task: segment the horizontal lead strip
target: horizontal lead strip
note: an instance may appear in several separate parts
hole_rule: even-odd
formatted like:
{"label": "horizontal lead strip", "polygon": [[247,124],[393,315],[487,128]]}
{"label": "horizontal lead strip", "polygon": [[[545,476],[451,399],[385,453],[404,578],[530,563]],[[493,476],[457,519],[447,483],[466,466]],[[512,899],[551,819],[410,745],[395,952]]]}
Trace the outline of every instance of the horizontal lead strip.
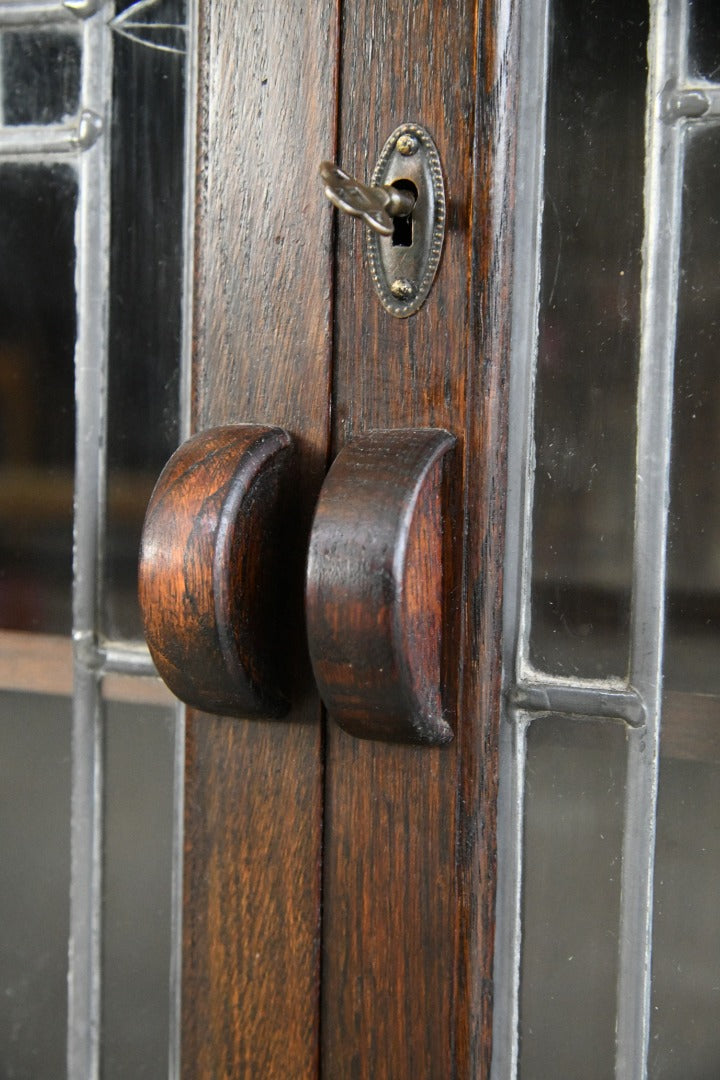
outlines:
{"label": "horizontal lead strip", "polygon": [[663,116],[667,123],[683,119],[694,121],[717,121],[720,116],[720,84],[704,84],[680,86],[669,84],[663,92]]}
{"label": "horizontal lead strip", "polygon": [[143,676],[158,676],[158,673],[145,643],[126,642],[104,642],[98,649],[99,666],[103,672]]}
{"label": "horizontal lead strip", "polygon": [[42,24],[53,24],[65,22],[75,22],[80,19],[84,19],[96,13],[103,5],[103,0],[52,0],[23,0],[9,3],[0,1],[0,27],[19,27]]}
{"label": "horizontal lead strip", "polygon": [[618,689],[594,686],[568,685],[547,680],[543,681],[523,681],[516,684],[508,693],[508,705],[516,711],[570,714],[591,718],[619,719],[635,728],[644,726],[646,719],[646,711],[641,696],[632,688]]}
{"label": "horizontal lead strip", "polygon": [[88,149],[94,144],[102,133],[103,126],[101,118],[95,112],[85,109],[73,123],[62,125],[25,125],[14,127],[0,127],[0,157],[49,156],[79,153]]}
{"label": "horizontal lead strip", "polygon": [[76,663],[88,672],[93,672],[99,677],[109,673],[130,675],[159,677],[147,646],[144,641],[97,640],[91,630],[74,632],[73,637],[75,659]]}

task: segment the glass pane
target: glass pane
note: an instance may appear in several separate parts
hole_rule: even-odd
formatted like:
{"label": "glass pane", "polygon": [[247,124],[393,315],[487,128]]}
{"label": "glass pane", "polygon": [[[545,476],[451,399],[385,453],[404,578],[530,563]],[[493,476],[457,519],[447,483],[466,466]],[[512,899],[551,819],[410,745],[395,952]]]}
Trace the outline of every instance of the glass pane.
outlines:
{"label": "glass pane", "polygon": [[665,650],[665,686],[670,689],[720,693],[720,666],[717,662],[720,639],[720,379],[717,374],[720,351],[720,278],[717,269],[720,246],[720,128],[711,128],[697,133],[689,140],[686,158],[673,419],[673,450],[668,561],[668,605]]}
{"label": "glass pane", "polygon": [[611,722],[580,721],[565,717],[544,717],[531,724],[528,735],[524,851],[523,940],[520,998],[520,1075],[526,1080],[555,1077],[581,1077],[585,1080],[604,1080],[613,1075],[615,1046],[615,1007],[622,837],[626,767],[626,740],[624,728]]}
{"label": "glass pane", "polygon": [[184,55],[168,48],[167,30],[156,40],[152,24],[183,24],[185,5],[175,0],[147,10],[154,23],[126,31],[115,36],[112,201],[112,223],[108,461],[108,542],[107,547],[105,631],[111,637],[140,637],[142,633],[136,597],[137,559],[141,527],[147,502],[157,476],[178,442],[178,409],[181,330],[184,115]]}
{"label": "glass pane", "polygon": [[74,173],[69,167],[7,164],[0,168],[0,627],[62,633],[70,633],[74,435],[75,258],[74,245],[74,219],[77,194]]}
{"label": "glass pane", "polygon": [[665,661],[666,665],[654,901],[653,998],[650,1075],[665,1080],[682,1080],[720,1075],[720,1032],[717,1021],[720,995],[720,937],[717,898],[720,887],[720,681],[717,659],[720,652],[720,391],[717,362],[720,339],[720,284],[717,277],[717,253],[720,242],[720,129],[710,128],[692,134],[688,141],[685,178],[674,401]]}
{"label": "glass pane", "polygon": [[694,75],[713,80],[720,78],[720,8],[716,0],[690,0],[689,39],[689,69]]}
{"label": "glass pane", "polygon": [[105,867],[103,931],[103,1013],[102,1074],[105,1080],[132,1078],[152,1080],[168,1073],[170,982],[172,847],[173,837],[173,779],[175,724],[173,708],[165,703],[171,698],[159,681],[116,677],[105,679],[106,718],[105,777]]}
{"label": "glass pane", "polygon": [[627,668],[633,521],[641,250],[643,235],[643,173],[647,27],[647,4],[634,0],[619,7],[602,0],[555,0],[551,28],[541,260],[541,284],[535,418],[536,465],[533,522],[532,624],[529,661],[538,669],[570,676],[623,675]]}
{"label": "glass pane", "polygon": [[79,102],[81,67],[81,50],[79,38],[75,35],[22,30],[5,32],[1,35],[0,52],[0,70],[2,81],[2,122],[7,125],[48,124],[61,121],[77,111]]}
{"label": "glass pane", "polygon": [[70,866],[70,762],[71,706],[68,698],[0,691],[0,929],[0,1075],[10,1078],[60,1078],[66,1075],[67,986]]}
{"label": "glass pane", "polygon": [[[720,928],[718,922],[718,895],[720,881],[720,756],[716,752],[714,760],[699,760],[708,750],[704,742],[697,742],[698,760],[682,760],[665,756],[661,759],[654,895],[653,994],[649,1074],[652,1080],[699,1080],[720,1075],[720,1027],[718,1019],[720,992]],[[708,704],[705,724],[720,730],[720,701]],[[673,717],[674,723],[681,726],[686,718],[681,715]]]}

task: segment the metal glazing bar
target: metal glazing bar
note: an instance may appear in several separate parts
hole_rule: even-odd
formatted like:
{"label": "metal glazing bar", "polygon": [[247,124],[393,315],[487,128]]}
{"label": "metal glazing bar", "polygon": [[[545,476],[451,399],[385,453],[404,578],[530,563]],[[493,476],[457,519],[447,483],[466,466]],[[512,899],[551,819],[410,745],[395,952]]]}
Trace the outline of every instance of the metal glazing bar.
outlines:
{"label": "metal glazing bar", "polygon": [[[185,121],[184,144],[182,332],[181,336],[179,421],[181,442],[191,435],[194,265],[195,234],[196,110],[198,83],[198,0],[187,0],[187,46],[185,56]],[[180,1080],[181,1074],[182,961],[185,756],[185,706],[178,702],[175,711],[174,745],[175,749],[174,773],[171,902],[170,985],[168,1048],[169,1080]]]}
{"label": "metal glazing bar", "polygon": [[[503,669],[506,694],[515,681],[526,649],[533,475],[533,404],[538,325],[541,227],[549,0],[520,5],[520,95],[518,117],[513,273],[507,504],[504,585]],[[492,1080],[515,1080],[518,1066],[519,982],[521,951],[522,848],[527,722],[505,707],[501,724],[499,746],[500,771],[498,805],[498,870],[494,986]]]}
{"label": "metal glazing bar", "polygon": [[146,644],[142,642],[123,642],[119,641],[111,642],[106,641],[95,647],[96,659],[96,666],[102,674],[113,673],[141,676],[157,676],[157,670],[153,662]]}
{"label": "metal glazing bar", "polygon": [[544,150],[545,146],[545,104],[548,56],[548,27],[550,0],[541,0],[536,4],[523,6],[520,31],[521,95],[518,113],[518,167],[516,172],[515,217],[515,249],[513,254],[512,337],[509,408],[508,478],[503,608],[504,612],[503,643],[506,680],[519,681],[522,677],[528,645],[531,578],[532,514],[535,458],[534,453],[534,402],[540,294],[540,262]]}
{"label": "metal glazing bar", "polygon": [[59,125],[20,125],[16,127],[0,127],[0,158],[39,157],[45,160],[59,155],[78,154],[91,148],[97,141],[102,132],[103,124],[100,114],[90,109],[84,109],[77,118],[70,123]]}
{"label": "metal glazing bar", "polygon": [[89,671],[94,671],[99,679],[108,674],[119,674],[141,676],[158,676],[157,670],[153,662],[146,644],[142,641],[118,641],[98,640],[97,636],[90,632],[85,633],[75,632],[75,658]]}
{"label": "metal glazing bar", "polygon": [[520,973],[522,949],[522,890],[525,777],[528,719],[521,715],[511,719],[507,717],[501,722],[499,748],[501,766],[498,805],[498,872],[496,902],[496,942],[494,968],[493,1050],[490,1080],[516,1080],[519,1056],[518,1040]]}
{"label": "metal glazing bar", "polygon": [[185,706],[178,702],[175,708],[173,790],[173,817],[171,882],[169,1003],[168,1058],[169,1065],[168,1072],[169,1080],[180,1080],[181,1022],[182,939],[184,822],[185,744]]}
{"label": "metal glazing bar", "polygon": [[653,878],[659,750],[672,395],[679,256],[683,155],[683,126],[663,123],[663,90],[670,80],[682,80],[686,34],[685,5],[669,0],[651,5],[646,125],[645,224],[642,289],[635,530],[634,536],[630,679],[646,703],[646,727],[628,733],[628,772],[622,866],[617,1023],[616,1080],[645,1080],[650,1023]]}
{"label": "metal glazing bar", "polygon": [[66,3],[61,0],[6,0],[0,3],[0,28],[9,27],[20,27],[41,24],[76,23],[78,19],[84,19],[96,13],[103,5],[103,0],[70,0]]}
{"label": "metal glazing bar", "polygon": [[[76,277],[77,337],[75,357],[76,383],[76,447],[73,617],[75,653],[75,684],[72,747],[71,901],[69,956],[68,1041],[68,1080],[97,1080],[99,1069],[101,958],[102,737],[103,731],[98,671],[88,664],[96,638],[101,525],[103,521],[105,397],[106,389],[109,240],[110,139],[101,138],[78,161],[78,202],[76,216]],[[110,32],[101,13],[83,24],[82,100],[104,121],[110,116],[112,50]]]}
{"label": "metal glazing bar", "polygon": [[74,671],[72,751],[70,931],[68,981],[68,1075],[71,1080],[98,1077],[99,1009],[100,922],[102,809],[102,706],[97,678],[76,661]]}
{"label": "metal glazing bar", "polygon": [[679,85],[671,83],[664,88],[662,102],[662,115],[666,122],[685,120],[695,122],[718,122],[720,118],[720,85],[708,83],[693,85]]}
{"label": "metal glazing bar", "polygon": [[515,710],[543,713],[561,713],[590,718],[620,719],[632,727],[641,727],[645,724],[646,713],[642,697],[632,688],[618,688],[607,686],[565,682],[546,678],[541,680],[520,682],[509,691],[507,698],[509,706]]}
{"label": "metal glazing bar", "polygon": [[194,274],[196,167],[196,109],[198,86],[198,0],[187,0],[186,24],[187,28],[185,62],[185,107],[183,201],[183,258],[181,359],[179,400],[180,440],[184,441],[191,436],[192,415],[193,298],[195,283]]}

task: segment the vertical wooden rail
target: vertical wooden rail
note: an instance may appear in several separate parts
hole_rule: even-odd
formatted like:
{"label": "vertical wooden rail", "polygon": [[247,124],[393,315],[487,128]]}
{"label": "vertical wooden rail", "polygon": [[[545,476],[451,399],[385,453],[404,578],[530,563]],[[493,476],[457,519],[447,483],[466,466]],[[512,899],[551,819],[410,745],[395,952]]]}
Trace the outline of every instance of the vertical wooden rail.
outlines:
{"label": "vertical wooden rail", "polygon": [[[324,871],[323,1064],[326,1076],[395,1080],[452,1076],[455,879],[457,739],[445,748],[419,748],[355,740],[330,723],[327,744],[326,803],[327,821]],[[417,122],[427,128],[439,150],[445,177],[448,213],[443,259],[428,300],[416,315],[400,321],[380,306],[368,273],[363,230],[344,220],[339,223],[336,286],[336,343],[333,448],[337,452],[351,436],[374,428],[443,427],[460,438],[456,464],[465,463],[464,427],[469,326],[470,223],[475,51],[473,0],[442,4],[386,0],[343,9],[340,115],[340,164],[355,176],[370,173],[388,135],[402,122]],[[463,528],[461,519],[445,523],[456,533]]]}
{"label": "vertical wooden rail", "polygon": [[515,170],[517,123],[519,3],[515,0],[487,0],[479,5],[478,24],[475,125],[473,149],[471,316],[466,423],[467,455],[465,498],[467,532],[465,575],[462,602],[464,619],[462,691],[463,718],[459,734],[460,767],[458,771],[457,850],[455,1073],[459,1078],[489,1078],[492,1049],[493,978],[496,869],[496,811],[498,780],[498,729],[501,706],[501,644],[507,450],[514,207],[517,180]]}
{"label": "vertical wooden rail", "polygon": [[302,624],[302,572],[311,513],[327,462],[330,372],[331,222],[316,175],[318,161],[334,150],[337,24],[334,6],[321,0],[263,5],[201,0],[200,29],[196,286],[194,318],[193,429],[243,421],[282,426],[295,436],[301,449],[295,505],[287,521],[286,539],[298,595],[290,661],[294,667],[293,709],[286,721],[235,720],[192,713],[188,716],[185,830],[182,1070],[186,1080],[253,1077],[288,1079],[317,1076],[319,1025],[319,956],[322,819],[322,743],[319,703],[310,681]]}
{"label": "vertical wooden rail", "polygon": [[515,29],[514,4],[381,0],[346,7],[341,34],[340,165],[355,175],[367,177],[387,136],[400,123],[413,120],[426,126],[440,149],[448,197],[448,228],[439,274],[424,308],[407,320],[394,319],[380,308],[367,272],[362,230],[349,220],[339,223],[335,306],[334,452],[355,434],[374,428],[444,426],[458,438],[465,500],[463,513],[447,523],[464,550],[463,568],[456,568],[463,631],[452,645],[459,711],[454,742],[445,748],[423,749],[354,740],[330,723],[327,740],[324,887],[322,1033],[324,1075],[334,1078],[482,1077],[489,1074],[491,1036],[497,735],[500,699],[500,646],[506,431],[506,364],[509,340],[510,184],[512,119],[508,85],[511,37]]}

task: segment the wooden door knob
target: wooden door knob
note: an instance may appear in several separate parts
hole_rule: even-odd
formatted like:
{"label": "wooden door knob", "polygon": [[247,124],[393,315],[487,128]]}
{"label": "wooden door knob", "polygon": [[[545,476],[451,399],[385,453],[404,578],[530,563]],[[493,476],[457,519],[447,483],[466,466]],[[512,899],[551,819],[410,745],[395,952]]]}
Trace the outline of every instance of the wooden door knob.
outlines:
{"label": "wooden door knob", "polygon": [[179,699],[202,710],[226,715],[278,717],[287,711],[289,704],[283,672],[283,599],[287,592],[283,578],[283,504],[292,461],[292,438],[281,428],[244,425],[211,429],[190,439],[173,454],[158,480],[148,506],[142,535],[139,576],[139,596],[149,650],[162,678]]}
{"label": "wooden door knob", "polygon": [[452,585],[454,574],[454,538],[461,530],[454,528],[451,460],[455,439],[444,430],[379,430],[357,438],[340,452],[327,476],[319,497],[311,533],[306,584],[306,613],[309,649],[318,688],[330,715],[348,732],[358,737],[431,745],[445,744],[452,739],[448,646],[453,639]]}

